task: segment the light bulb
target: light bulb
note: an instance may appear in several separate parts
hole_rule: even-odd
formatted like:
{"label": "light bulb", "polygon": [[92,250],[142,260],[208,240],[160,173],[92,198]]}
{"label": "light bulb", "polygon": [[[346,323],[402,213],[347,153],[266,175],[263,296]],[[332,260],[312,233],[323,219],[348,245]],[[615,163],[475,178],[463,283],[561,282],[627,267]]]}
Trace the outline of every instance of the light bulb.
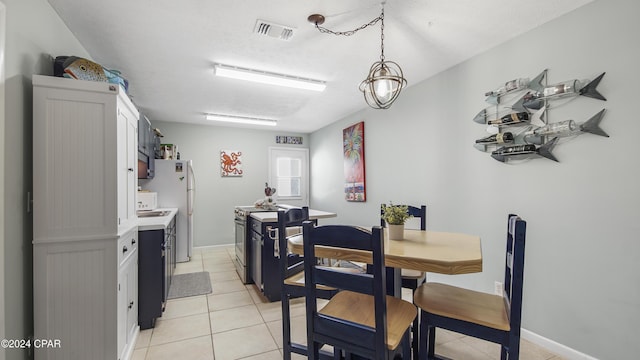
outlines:
{"label": "light bulb", "polygon": [[383,67],[380,71],[376,78],[382,78],[374,80],[374,86],[375,96],[379,99],[381,103],[386,103],[391,99],[392,95],[392,91],[393,85],[390,79],[387,78],[388,74],[387,69]]}

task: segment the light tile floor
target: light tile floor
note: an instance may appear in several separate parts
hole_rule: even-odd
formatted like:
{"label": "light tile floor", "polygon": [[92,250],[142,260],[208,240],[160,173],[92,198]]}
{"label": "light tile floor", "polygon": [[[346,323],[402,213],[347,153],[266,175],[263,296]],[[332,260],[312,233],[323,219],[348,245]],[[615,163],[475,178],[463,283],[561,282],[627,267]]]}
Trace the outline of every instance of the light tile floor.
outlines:
{"label": "light tile floor", "polygon": [[[231,260],[235,256],[233,246],[203,249],[195,249],[193,259],[187,263],[178,263],[176,273],[210,271],[213,292],[208,295],[169,300],[162,317],[157,319],[155,328],[141,331],[133,355],[133,360],[185,359],[190,360],[231,360],[236,359],[259,360],[273,360],[282,359],[281,310],[279,302],[269,303],[262,298],[253,285],[242,285]],[[498,345],[443,330],[437,330],[437,353],[448,358],[460,360],[487,360],[500,358]],[[304,301],[296,298],[292,303],[292,337],[295,342],[305,343]],[[562,360],[561,358],[527,341],[522,339],[520,359],[525,360]],[[294,355],[293,359],[302,359],[305,357]],[[405,296],[411,298],[410,290]]]}

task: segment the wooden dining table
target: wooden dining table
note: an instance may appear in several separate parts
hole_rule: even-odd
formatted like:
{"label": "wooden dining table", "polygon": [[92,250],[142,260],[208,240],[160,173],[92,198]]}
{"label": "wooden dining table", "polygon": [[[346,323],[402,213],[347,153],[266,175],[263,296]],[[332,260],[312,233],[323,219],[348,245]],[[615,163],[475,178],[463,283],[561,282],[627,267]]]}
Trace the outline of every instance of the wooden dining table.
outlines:
{"label": "wooden dining table", "polygon": [[[410,269],[419,271],[455,275],[482,272],[482,260],[481,241],[479,236],[460,233],[416,230],[405,229],[403,239],[399,240],[390,240],[386,228],[384,234],[385,266],[392,271],[395,279],[391,293],[400,295],[400,269]],[[365,251],[352,250],[348,249],[317,246],[315,255],[320,258],[354,261],[371,264],[371,256]],[[289,238],[289,251],[300,255],[304,254],[302,234]]]}

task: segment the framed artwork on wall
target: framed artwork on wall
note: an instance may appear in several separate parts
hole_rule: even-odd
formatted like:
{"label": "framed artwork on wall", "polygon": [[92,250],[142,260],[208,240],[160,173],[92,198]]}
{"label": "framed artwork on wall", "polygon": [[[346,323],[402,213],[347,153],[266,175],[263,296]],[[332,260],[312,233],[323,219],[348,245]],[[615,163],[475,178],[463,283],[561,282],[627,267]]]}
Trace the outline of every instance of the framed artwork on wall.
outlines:
{"label": "framed artwork on wall", "polygon": [[365,144],[364,137],[364,121],[343,129],[343,145],[344,167],[345,182],[344,186],[345,198],[347,201],[360,202],[366,201],[365,170],[365,157],[364,148]]}
{"label": "framed artwork on wall", "polygon": [[242,164],[242,152],[234,150],[220,150],[220,161],[221,177],[241,177],[243,173]]}

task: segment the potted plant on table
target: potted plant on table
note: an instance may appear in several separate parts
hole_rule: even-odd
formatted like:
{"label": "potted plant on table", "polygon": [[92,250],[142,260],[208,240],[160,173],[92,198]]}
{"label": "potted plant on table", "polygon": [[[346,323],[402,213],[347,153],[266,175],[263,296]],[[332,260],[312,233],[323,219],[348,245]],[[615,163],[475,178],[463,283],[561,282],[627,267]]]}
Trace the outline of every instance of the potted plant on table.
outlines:
{"label": "potted plant on table", "polygon": [[384,220],[388,227],[389,239],[399,240],[404,237],[404,225],[407,219],[412,217],[408,211],[408,206],[404,205],[394,205],[390,201],[389,205],[382,204],[381,209],[381,218]]}

